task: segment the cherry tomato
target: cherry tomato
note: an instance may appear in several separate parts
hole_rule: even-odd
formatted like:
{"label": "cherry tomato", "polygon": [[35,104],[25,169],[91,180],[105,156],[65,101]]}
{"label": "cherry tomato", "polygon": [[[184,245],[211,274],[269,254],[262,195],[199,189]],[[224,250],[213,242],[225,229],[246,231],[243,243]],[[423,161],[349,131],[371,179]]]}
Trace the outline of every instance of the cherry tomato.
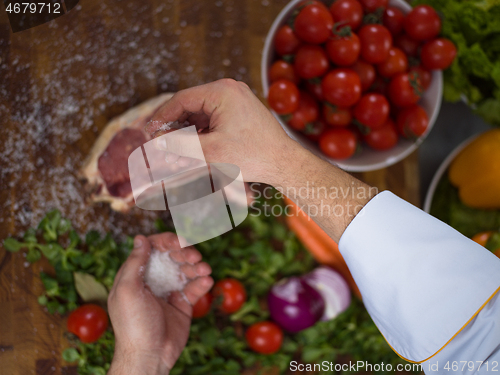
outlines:
{"label": "cherry tomato", "polygon": [[293,113],[291,118],[288,123],[291,127],[297,130],[303,130],[307,124],[313,122],[317,120],[319,116],[319,107],[317,101],[308,93],[304,91],[300,91],[299,106],[297,110]]}
{"label": "cherry tomato", "polygon": [[208,292],[199,299],[197,303],[193,306],[192,314],[192,318],[200,318],[206,316],[209,312],[210,311],[213,300],[213,295],[209,292]]}
{"label": "cherry tomato", "polygon": [[272,65],[269,72],[269,79],[271,83],[272,83],[280,79],[286,79],[295,83],[299,81],[297,76],[292,65],[283,60],[276,60]]}
{"label": "cherry tomato", "polygon": [[245,290],[242,284],[238,280],[230,278],[225,278],[227,279],[220,280],[215,284],[212,293],[215,298],[222,296],[223,298],[222,302],[219,308],[223,313],[229,314],[233,313],[239,310],[246,300],[247,295]]}
{"label": "cherry tomato", "polygon": [[309,79],[321,76],[327,72],[329,65],[328,58],[325,51],[322,47],[314,45],[303,45],[298,50],[295,56],[294,66],[295,70],[300,77],[304,79]]}
{"label": "cherry tomato", "polygon": [[317,44],[323,44],[331,35],[334,22],[332,15],[326,6],[322,3],[314,0],[313,2],[305,6],[299,13],[295,19],[294,24],[294,29],[298,38],[308,43]]}
{"label": "cherry tomato", "polygon": [[418,5],[409,13],[408,13],[405,19],[404,26],[406,33],[413,39],[419,41],[429,40],[435,38],[439,33],[441,29],[441,20],[438,14],[431,6],[425,5]]}
{"label": "cherry tomato", "polygon": [[438,69],[443,70],[449,67],[453,62],[457,54],[457,50],[454,44],[449,40],[445,38],[439,38],[425,44],[422,48],[421,53],[421,59],[423,66],[430,70],[434,70]]}
{"label": "cherry tomato", "polygon": [[388,5],[388,0],[359,0],[365,10],[366,13],[372,13],[376,11],[376,10],[380,8],[385,9]]}
{"label": "cherry tomato", "polygon": [[422,94],[422,89],[419,76],[414,73],[401,73],[393,77],[388,87],[388,94],[389,98],[393,104],[399,107],[404,107],[409,106],[418,102]]}
{"label": "cherry tomato", "polygon": [[376,93],[368,93],[363,96],[355,106],[353,110],[353,117],[363,125],[371,129],[374,129],[382,126],[386,122],[389,115],[390,109],[389,103],[383,95]]}
{"label": "cherry tomato", "polygon": [[335,69],[329,72],[322,80],[322,89],[325,100],[334,105],[341,107],[349,107],[355,104],[361,96],[361,82],[357,73],[350,69],[343,69]]}
{"label": "cherry tomato", "polygon": [[416,57],[418,55],[418,51],[420,44],[419,42],[412,39],[406,34],[405,35],[404,33],[397,36],[394,42],[394,45],[400,49],[408,56]]}
{"label": "cherry tomato", "polygon": [[308,81],[306,81],[305,86],[306,90],[310,93],[319,101],[323,101],[323,95],[321,85],[321,81],[320,81],[316,83]]}
{"label": "cherry tomato", "polygon": [[284,79],[280,79],[272,84],[269,89],[268,100],[270,106],[276,113],[281,114],[290,114],[294,112],[298,109],[299,101],[299,91],[297,87],[293,82]]}
{"label": "cherry tomato", "polygon": [[358,58],[360,53],[361,47],[360,41],[358,37],[355,33],[348,31],[350,29],[342,29],[338,32],[341,34],[347,34],[346,36],[342,36],[338,35],[328,40],[326,44],[326,49],[328,56],[333,63],[340,66],[348,66],[354,64]]}
{"label": "cherry tomato", "polygon": [[383,24],[391,33],[394,37],[398,35],[403,30],[404,24],[405,15],[400,9],[393,7],[389,7],[384,11],[383,20]]}
{"label": "cherry tomato", "polygon": [[357,137],[351,130],[344,128],[330,128],[322,134],[319,141],[319,145],[322,152],[329,157],[337,159],[346,159],[352,156],[356,152],[357,146]]}
{"label": "cherry tomato", "polygon": [[302,132],[306,137],[312,141],[317,142],[318,142],[321,136],[324,132],[327,127],[325,123],[322,119],[319,119],[319,120],[312,123],[307,124],[305,128]]}
{"label": "cherry tomato", "polygon": [[388,58],[383,62],[377,65],[377,70],[380,75],[388,78],[393,76],[399,73],[403,73],[407,71],[408,67],[408,60],[404,52],[398,48],[392,47],[389,52]]}
{"label": "cherry tomato", "polygon": [[107,329],[108,325],[108,317],[106,311],[98,305],[92,304],[85,304],[73,311],[68,317],[67,326],[68,331],[76,335],[84,343],[91,343],[97,341]]}
{"label": "cherry tomato", "polygon": [[294,54],[300,45],[301,43],[290,26],[286,25],[280,28],[277,32],[275,36],[274,42],[276,51],[279,55],[285,55]]}
{"label": "cherry tomato", "polygon": [[418,105],[414,105],[403,109],[398,113],[397,118],[397,127],[400,134],[409,139],[414,139],[424,134],[428,127],[429,122],[427,114],[423,108]]}
{"label": "cherry tomato", "polygon": [[358,34],[361,44],[361,55],[364,60],[369,63],[376,64],[381,63],[387,59],[389,54],[389,51],[392,45],[392,37],[388,29],[382,25],[374,24],[369,24],[364,26],[359,30]]}
{"label": "cherry tomato", "polygon": [[282,345],[283,337],[283,331],[277,324],[268,321],[264,321],[253,324],[246,330],[245,337],[250,348],[257,353],[266,354],[272,354],[278,351]]}
{"label": "cherry tomato", "polygon": [[364,136],[364,140],[371,148],[375,150],[382,151],[388,150],[392,148],[397,144],[398,140],[398,135],[395,124],[389,117],[384,125],[379,128],[371,130],[368,134]]}
{"label": "cherry tomato", "polygon": [[350,69],[354,70],[358,75],[361,81],[362,91],[368,90],[373,83],[376,77],[376,73],[375,69],[373,65],[369,64],[362,60],[358,60],[355,64],[350,67]]}
{"label": "cherry tomato", "polygon": [[330,6],[330,12],[332,13],[334,21],[342,25],[346,25],[350,26],[353,31],[357,29],[361,25],[363,18],[363,9],[361,4],[356,0],[337,0]]}
{"label": "cherry tomato", "polygon": [[413,72],[418,75],[423,91],[427,90],[431,83],[432,79],[432,73],[428,70],[419,65],[420,66],[414,66],[409,69],[409,73]]}
{"label": "cherry tomato", "polygon": [[323,105],[323,117],[326,123],[331,126],[343,127],[347,126],[351,123],[352,117],[350,109],[336,107],[329,105]]}

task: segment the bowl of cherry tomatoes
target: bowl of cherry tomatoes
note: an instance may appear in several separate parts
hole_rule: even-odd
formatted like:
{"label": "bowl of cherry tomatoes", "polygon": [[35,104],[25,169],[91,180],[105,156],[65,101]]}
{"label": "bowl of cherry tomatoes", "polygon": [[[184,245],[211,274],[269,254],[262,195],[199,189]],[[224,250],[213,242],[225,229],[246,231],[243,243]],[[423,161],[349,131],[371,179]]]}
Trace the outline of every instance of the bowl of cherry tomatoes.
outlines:
{"label": "bowl of cherry tomatoes", "polygon": [[457,50],[451,41],[440,37],[441,19],[431,6],[421,5],[413,8],[403,0],[335,0],[330,6],[319,0],[292,0],[276,18],[266,38],[261,64],[261,75],[264,93],[271,109],[288,135],[315,154],[348,171],[357,172],[374,170],[390,166],[401,160],[417,149],[431,129],[440,109],[443,85],[441,71],[452,64]]}

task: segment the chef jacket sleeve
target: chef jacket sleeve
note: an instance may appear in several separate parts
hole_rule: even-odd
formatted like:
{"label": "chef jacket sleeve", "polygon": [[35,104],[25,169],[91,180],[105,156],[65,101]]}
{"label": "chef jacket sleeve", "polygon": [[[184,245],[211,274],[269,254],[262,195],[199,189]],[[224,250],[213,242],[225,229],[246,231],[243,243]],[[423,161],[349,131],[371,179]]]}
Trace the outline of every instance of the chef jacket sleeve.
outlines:
{"label": "chef jacket sleeve", "polygon": [[437,359],[440,352],[444,358],[466,360],[472,353],[481,352],[482,361],[496,353],[500,344],[499,323],[500,299],[496,297],[500,284],[500,259],[490,252],[447,225],[385,190],[373,198],[358,214],[346,229],[339,242],[339,248],[361,292],[365,306],[388,343],[399,356],[408,361],[419,363]]}

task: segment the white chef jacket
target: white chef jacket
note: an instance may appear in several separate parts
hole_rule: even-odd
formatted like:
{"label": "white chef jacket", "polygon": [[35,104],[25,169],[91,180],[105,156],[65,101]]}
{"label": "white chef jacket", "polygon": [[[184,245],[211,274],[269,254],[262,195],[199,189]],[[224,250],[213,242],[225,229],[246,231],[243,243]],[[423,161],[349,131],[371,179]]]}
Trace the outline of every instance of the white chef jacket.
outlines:
{"label": "white chef jacket", "polygon": [[[339,248],[362,294],[364,303],[373,320],[389,344],[399,356],[411,362],[421,363],[426,373],[441,374],[465,374],[500,373],[500,288],[500,259],[490,252],[447,225],[385,190],[372,199],[358,214],[347,228],[339,242]],[[473,368],[470,361],[478,361]],[[498,365],[493,369],[495,360]],[[448,361],[448,369],[444,368]]]}

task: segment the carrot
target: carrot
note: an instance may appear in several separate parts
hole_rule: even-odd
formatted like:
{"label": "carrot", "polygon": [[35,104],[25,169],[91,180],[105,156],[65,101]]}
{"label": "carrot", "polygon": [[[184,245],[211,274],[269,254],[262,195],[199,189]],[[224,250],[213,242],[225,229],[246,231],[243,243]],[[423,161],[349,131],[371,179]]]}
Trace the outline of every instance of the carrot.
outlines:
{"label": "carrot", "polygon": [[485,247],[489,239],[494,232],[492,231],[485,231],[487,232],[482,232],[477,234],[472,237],[472,240],[484,247]]}
{"label": "carrot", "polygon": [[335,269],[344,277],[355,295],[361,298],[360,292],[338,248],[338,244],[311,219],[293,202],[285,197],[285,203],[292,208],[290,215],[286,215],[286,221],[291,230],[295,233],[300,241],[318,262],[329,266]]}

